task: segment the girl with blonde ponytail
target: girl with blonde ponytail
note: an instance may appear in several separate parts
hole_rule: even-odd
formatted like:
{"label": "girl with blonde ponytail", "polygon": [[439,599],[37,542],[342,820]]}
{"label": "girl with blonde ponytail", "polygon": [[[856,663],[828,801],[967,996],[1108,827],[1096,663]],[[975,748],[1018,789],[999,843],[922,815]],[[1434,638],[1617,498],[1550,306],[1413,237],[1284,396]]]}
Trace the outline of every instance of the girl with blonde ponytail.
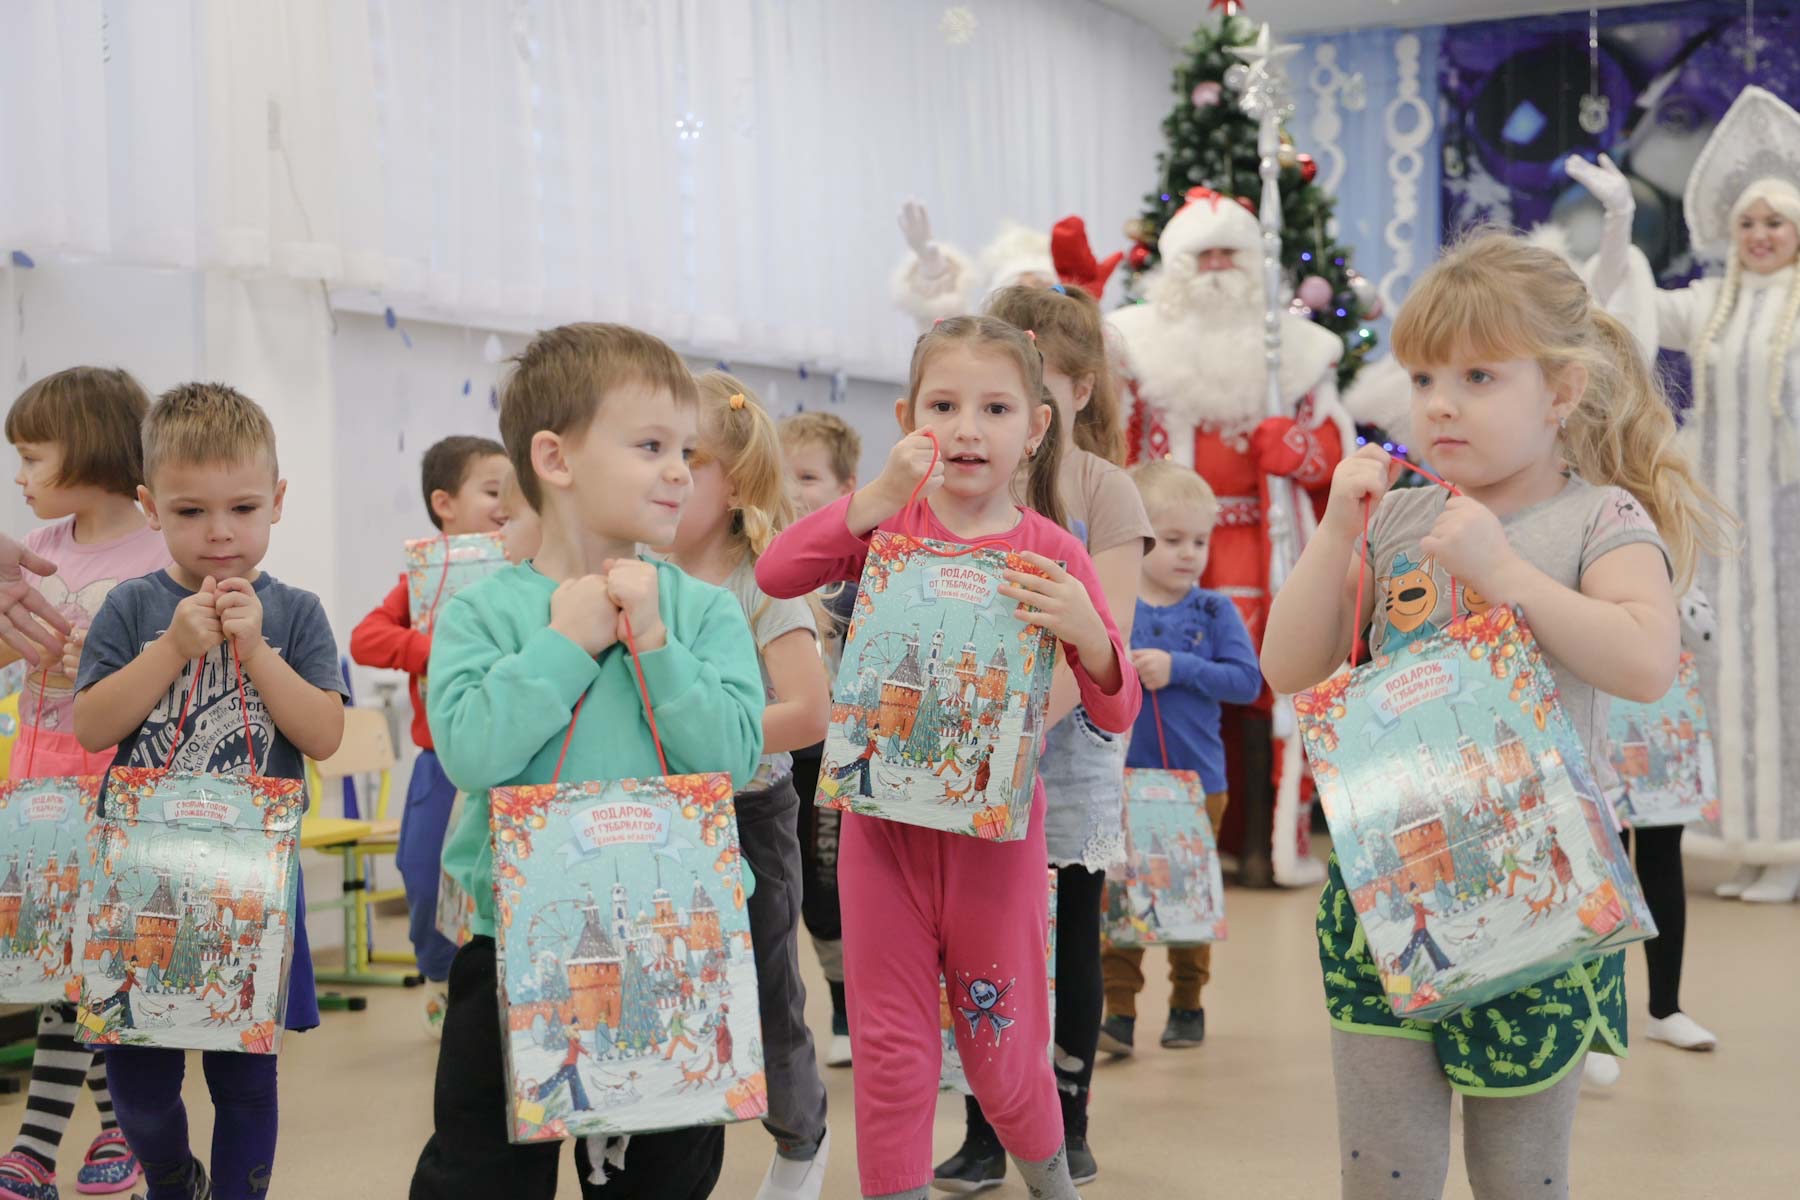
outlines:
{"label": "girl with blonde ponytail", "polygon": [[[1647,702],[1661,697],[1675,680],[1680,638],[1672,578],[1691,572],[1696,555],[1724,540],[1716,507],[1675,448],[1673,421],[1626,328],[1592,302],[1586,285],[1558,254],[1507,234],[1481,233],[1450,249],[1415,285],[1393,327],[1394,356],[1413,377],[1411,444],[1454,488],[1389,489],[1401,466],[1378,446],[1368,446],[1337,467],[1325,516],[1272,606],[1261,654],[1265,677],[1278,692],[1299,693],[1338,670],[1365,629],[1372,657],[1390,653],[1465,609],[1510,604],[1525,612],[1590,762],[1602,759],[1611,695]],[[1317,921],[1338,1099],[1343,1197],[1354,1200],[1393,1196],[1396,1178],[1426,1196],[1441,1192],[1448,1160],[1451,1090],[1464,1095],[1465,1159],[1474,1195],[1566,1200],[1575,1106],[1588,1055],[1622,1056],[1626,1048],[1623,954],[1614,952],[1437,1024],[1394,1017],[1335,857]],[[1532,824],[1524,847],[1537,854],[1552,835]],[[1401,576],[1430,579],[1403,590],[1385,584]],[[1506,1048],[1520,1043],[1539,1048],[1529,1058]],[[1419,932],[1432,913],[1416,909]],[[1453,757],[1454,742],[1432,749]]]}
{"label": "girl with blonde ponytail", "polygon": [[[1771,93],[1748,87],[1718,127],[1693,168],[1685,208],[1692,240],[1700,255],[1724,260],[1724,271],[1681,289],[1652,292],[1646,280],[1601,298],[1618,310],[1654,309],[1654,342],[1689,355],[1693,401],[1682,436],[1703,481],[1742,522],[1742,553],[1702,564],[1697,580],[1718,613],[1718,634],[1700,660],[1718,755],[1720,816],[1691,827],[1685,845],[1701,856],[1736,861],[1742,868],[1718,893],[1755,902],[1790,902],[1800,895],[1800,738],[1792,735],[1792,714],[1800,709],[1800,338],[1800,114]],[[1572,169],[1606,204],[1614,257],[1628,253],[1632,190],[1622,175],[1606,167]]]}
{"label": "girl with blonde ponytail", "polygon": [[829,721],[830,686],[818,647],[814,610],[805,599],[774,599],[755,583],[755,562],[792,518],[778,433],[774,422],[742,381],[720,370],[698,376],[700,439],[691,463],[693,485],[672,544],[657,550],[692,577],[730,590],[742,607],[759,654],[767,700],[763,718],[764,752],[750,788],[735,797],[741,849],[758,882],[747,902],[757,971],[770,1112],[763,1122],[778,1146],[759,1195],[819,1196],[827,1163],[826,1098],[804,1012],[805,990],[798,969],[797,936],[803,876],[791,751],[822,741]]}

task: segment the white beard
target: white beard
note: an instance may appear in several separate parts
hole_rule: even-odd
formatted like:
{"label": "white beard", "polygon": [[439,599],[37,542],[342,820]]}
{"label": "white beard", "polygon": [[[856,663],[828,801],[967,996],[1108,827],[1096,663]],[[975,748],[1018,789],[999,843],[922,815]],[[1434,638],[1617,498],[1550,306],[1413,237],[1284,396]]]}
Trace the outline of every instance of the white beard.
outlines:
{"label": "white beard", "polygon": [[[1263,290],[1259,282],[1242,269],[1198,273],[1183,262],[1175,271],[1165,267],[1147,284],[1147,305],[1117,315],[1138,317],[1124,330],[1142,396],[1175,423],[1185,427],[1205,426],[1236,431],[1252,426],[1267,413],[1267,374],[1262,349],[1264,331]],[[1141,332],[1128,327],[1141,322]]]}

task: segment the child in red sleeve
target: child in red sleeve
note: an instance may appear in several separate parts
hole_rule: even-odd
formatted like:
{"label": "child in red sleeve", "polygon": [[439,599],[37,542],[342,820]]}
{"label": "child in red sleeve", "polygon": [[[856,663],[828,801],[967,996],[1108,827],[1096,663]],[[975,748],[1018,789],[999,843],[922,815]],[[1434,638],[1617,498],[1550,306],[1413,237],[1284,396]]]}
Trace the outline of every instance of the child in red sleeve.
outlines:
{"label": "child in red sleeve", "polygon": [[[396,860],[406,890],[410,936],[421,972],[430,983],[426,1005],[427,1028],[436,1037],[447,1002],[446,983],[456,947],[435,928],[441,853],[456,792],[438,762],[427,723],[423,682],[432,644],[429,634],[412,629],[408,585],[403,574],[395,589],[353,629],[349,648],[354,661],[364,666],[407,671],[413,711],[412,737],[421,751],[413,767],[402,817]],[[456,436],[438,441],[425,452],[422,465],[422,489],[431,521],[448,535],[493,532],[502,528],[502,492],[511,469],[502,444],[488,438]]]}

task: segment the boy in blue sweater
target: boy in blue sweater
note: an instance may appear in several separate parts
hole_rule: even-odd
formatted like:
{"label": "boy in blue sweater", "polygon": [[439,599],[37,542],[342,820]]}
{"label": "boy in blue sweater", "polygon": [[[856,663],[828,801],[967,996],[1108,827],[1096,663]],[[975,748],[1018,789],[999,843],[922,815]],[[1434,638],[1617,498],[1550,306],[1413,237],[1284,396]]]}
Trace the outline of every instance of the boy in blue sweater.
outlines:
{"label": "boy in blue sweater", "polygon": [[[1127,767],[1191,770],[1199,774],[1215,836],[1227,804],[1224,752],[1220,732],[1220,703],[1249,704],[1261,693],[1262,679],[1257,654],[1235,606],[1226,595],[1199,588],[1219,504],[1203,477],[1170,461],[1152,461],[1132,470],[1157,540],[1143,560],[1132,640],[1132,661],[1146,690],[1155,694],[1156,704],[1144,704],[1131,735]],[[1200,1045],[1206,1031],[1200,992],[1210,977],[1210,945],[1170,947],[1171,1010],[1160,1042],[1166,1049]],[[1102,959],[1107,1015],[1102,1028],[1100,1048],[1120,1057],[1133,1052],[1136,996],[1144,986],[1142,947],[1108,947]]]}

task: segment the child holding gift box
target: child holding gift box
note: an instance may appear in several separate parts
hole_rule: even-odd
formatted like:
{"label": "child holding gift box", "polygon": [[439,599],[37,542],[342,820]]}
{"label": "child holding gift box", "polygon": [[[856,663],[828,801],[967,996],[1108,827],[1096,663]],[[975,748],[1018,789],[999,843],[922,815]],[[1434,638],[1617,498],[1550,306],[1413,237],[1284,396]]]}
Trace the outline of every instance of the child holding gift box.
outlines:
{"label": "child holding gift box", "polygon": [[[117,744],[114,765],[302,779],[303,756],[322,761],[335,753],[342,737],[344,692],[335,640],[318,597],[258,570],[285,498],[272,426],[260,406],[226,385],[181,384],[160,396],[142,427],[145,485],[138,494],[152,526],[163,534],[173,563],[168,569],[122,584],[109,595],[90,631],[81,661],[74,714],[76,734],[90,751]],[[207,1050],[201,1059],[215,1110],[210,1179],[190,1148],[181,1090],[187,1056],[181,1049],[111,1045],[105,1055],[119,1124],[142,1163],[150,1200],[250,1200],[267,1192],[277,1143],[277,1057]],[[296,896],[285,1024],[290,1031],[313,1028],[319,1021],[301,885]]]}
{"label": "child holding gift box", "polygon": [[[672,773],[729,772],[742,790],[760,765],[764,692],[756,655],[741,609],[729,593],[637,557],[637,545],[670,542],[693,487],[688,460],[698,443],[695,382],[678,356],[656,338],[618,325],[580,323],[540,333],[521,354],[501,400],[501,432],[524,497],[542,517],[542,544],[532,561],[504,569],[450,598],[434,625],[427,703],[432,734],[448,776],[468,794],[463,815],[444,850],[444,868],[475,901],[471,939],[455,955],[436,1079],[433,1134],[419,1157],[410,1191],[417,1200],[549,1199],[555,1194],[560,1147],[557,1142],[510,1144],[498,990],[488,789],[553,780],[566,741],[561,779],[596,781],[663,774],[625,639],[636,646]],[[582,1196],[606,1200],[652,1196],[694,1200],[710,1194],[723,1164],[724,1130],[715,1125],[631,1137],[627,1145],[577,1146]],[[565,738],[578,703],[582,710],[580,737]],[[597,1156],[607,1160],[604,1191],[595,1179]]]}
{"label": "child holding gift box", "polygon": [[[1101,731],[1081,709],[1071,674],[1065,669],[1054,673],[1045,720],[1049,728],[1038,770],[1046,795],[1046,852],[1056,872],[1056,1068],[1070,1172],[1077,1185],[1092,1181],[1100,1169],[1088,1141],[1088,1106],[1104,1006],[1100,920],[1107,870],[1123,860],[1124,846],[1122,821],[1124,740]],[[1115,460],[1123,452],[1117,398],[1098,304],[1087,292],[1059,284],[1046,288],[1016,286],[1000,289],[989,298],[985,312],[1020,329],[1031,329],[1044,356],[1044,383],[1056,403],[1058,424],[1072,434],[1059,471],[1059,495],[1069,527],[1084,544],[1124,640],[1130,642],[1141,561],[1154,536],[1139,495]],[[1005,1176],[1005,1156],[976,1099],[965,1102],[967,1130],[963,1146],[936,1170],[937,1186],[992,1184]]]}
{"label": "child holding gift box", "polygon": [[[1624,326],[1594,304],[1585,285],[1559,256],[1510,236],[1486,233],[1454,248],[1417,283],[1394,327],[1394,353],[1413,373],[1411,438],[1456,487],[1389,490],[1402,467],[1377,446],[1366,447],[1335,472],[1328,511],[1273,605],[1263,651],[1264,672],[1278,693],[1302,692],[1339,669],[1359,632],[1370,628],[1371,655],[1404,651],[1403,633],[1445,625],[1459,606],[1516,605],[1525,612],[1590,759],[1605,736],[1609,693],[1647,702],[1662,695],[1675,676],[1680,642],[1671,577],[1687,579],[1701,547],[1722,544],[1716,505],[1676,450],[1671,412]],[[1584,1055],[1625,1053],[1623,954],[1612,953],[1438,1023],[1398,1018],[1390,1008],[1334,856],[1318,919],[1336,1078],[1343,1196],[1353,1199],[1393,1196],[1397,1187],[1436,1195],[1448,1171],[1451,1088],[1464,1093],[1465,1161],[1476,1196],[1567,1198],[1569,1148]],[[1418,566],[1373,603],[1378,581],[1402,561]],[[1443,909],[1413,905],[1429,946],[1428,916]]]}
{"label": "child holding gift box", "polygon": [[[423,684],[432,635],[412,627],[407,580],[403,574],[398,585],[353,630],[350,641],[351,659],[364,666],[407,671],[413,712],[412,737],[420,752],[413,765],[405,801],[395,862],[406,892],[410,937],[421,974],[427,979],[425,1022],[428,1033],[438,1037],[447,1001],[446,982],[456,947],[435,928],[440,860],[455,789],[446,776],[433,746],[424,703]],[[502,528],[502,489],[511,470],[502,445],[485,437],[455,436],[440,440],[426,450],[421,466],[421,484],[427,511],[434,526],[447,535],[493,532]]]}
{"label": "child holding gift box", "polygon": [[[1220,724],[1220,703],[1251,704],[1262,688],[1261,669],[1247,630],[1230,598],[1197,586],[1207,564],[1209,539],[1219,510],[1216,498],[1202,476],[1167,461],[1152,461],[1131,471],[1156,532],[1156,547],[1144,560],[1133,640],[1132,659],[1146,690],[1157,692],[1157,705],[1141,709],[1128,752],[1127,767],[1193,770],[1199,774],[1213,831],[1216,837],[1228,802]],[[1169,946],[1170,1010],[1160,1043],[1168,1049],[1200,1045],[1206,1033],[1201,994],[1211,975],[1211,945]],[[1143,987],[1143,947],[1109,947],[1104,958],[1108,1015],[1101,1044],[1112,1053],[1129,1056],[1133,1049],[1136,997]]]}
{"label": "child holding gift box", "polygon": [[[1045,1047],[1049,1044],[1044,789],[1035,781],[1029,830],[1021,840],[991,841],[848,813],[843,816],[840,885],[855,1059],[859,1173],[866,1197],[923,1198],[932,1179],[931,1134],[941,1054],[940,974],[971,1004],[956,1024],[958,1045],[973,1091],[1034,1194],[1054,1200],[1075,1197],[1063,1146],[1061,1105]],[[1006,542],[1040,573],[1009,571],[998,593],[1018,603],[1018,618],[1049,630],[1060,640],[1089,716],[1102,729],[1123,734],[1136,714],[1140,691],[1088,554],[1062,526],[1058,468],[1065,436],[1043,382],[1043,357],[1029,334],[988,316],[943,320],[919,338],[913,354],[908,395],[895,403],[902,437],[876,481],[791,526],[758,562],[757,583],[772,596],[799,596],[830,582],[860,578],[875,529],[916,530],[941,543]],[[1028,508],[1014,504],[1012,480],[1026,462]]]}
{"label": "child holding gift box", "polygon": [[[137,380],[123,370],[76,366],[26,387],[7,414],[6,435],[21,457],[18,482],[33,513],[54,523],[27,534],[24,545],[56,566],[36,587],[74,627],[59,660],[27,673],[19,704],[20,728],[9,763],[12,778],[103,775],[113,759],[113,746],[90,755],[73,732],[73,685],[88,627],[114,586],[168,566],[171,560],[163,537],[149,526],[135,499],[143,481],[141,427],[149,402]],[[115,1121],[102,1055],[75,1042],[76,1014],[73,1004],[51,1003],[41,1008],[23,1122],[12,1150],[0,1158],[0,1200],[56,1200],[55,1158],[85,1078],[101,1116],[101,1132],[84,1155],[75,1186],[85,1194],[126,1191],[141,1171]],[[12,647],[0,645],[0,664],[21,657]]]}
{"label": "child holding gift box", "polygon": [[[841,825],[838,811],[813,804],[824,747],[822,742],[794,751],[793,779],[801,802],[797,816],[803,864],[802,915],[830,991],[832,1010],[831,1037],[823,1059],[828,1067],[850,1066],[852,1059],[844,979],[841,910],[836,879]],[[862,439],[846,422],[831,412],[805,411],[784,418],[779,427],[795,516],[803,517],[855,491]],[[820,642],[830,680],[836,679],[844,637],[858,596],[855,583],[839,583],[822,590],[817,597],[831,621],[820,629]]]}
{"label": "child holding gift box", "polygon": [[763,716],[764,755],[749,788],[736,797],[740,846],[757,883],[748,905],[758,985],[770,1114],[764,1122],[778,1149],[758,1194],[759,1200],[818,1200],[827,1163],[826,1097],[805,1015],[805,988],[800,976],[797,939],[804,873],[796,812],[803,806],[794,781],[792,749],[818,743],[829,723],[830,686],[818,648],[814,611],[804,599],[771,599],[755,583],[754,562],[791,518],[779,438],[774,423],[740,380],[719,370],[698,377],[701,414],[699,447],[691,463],[694,485],[673,542],[666,549],[670,560],[694,578],[725,588],[739,600],[758,649],[767,701]]}

